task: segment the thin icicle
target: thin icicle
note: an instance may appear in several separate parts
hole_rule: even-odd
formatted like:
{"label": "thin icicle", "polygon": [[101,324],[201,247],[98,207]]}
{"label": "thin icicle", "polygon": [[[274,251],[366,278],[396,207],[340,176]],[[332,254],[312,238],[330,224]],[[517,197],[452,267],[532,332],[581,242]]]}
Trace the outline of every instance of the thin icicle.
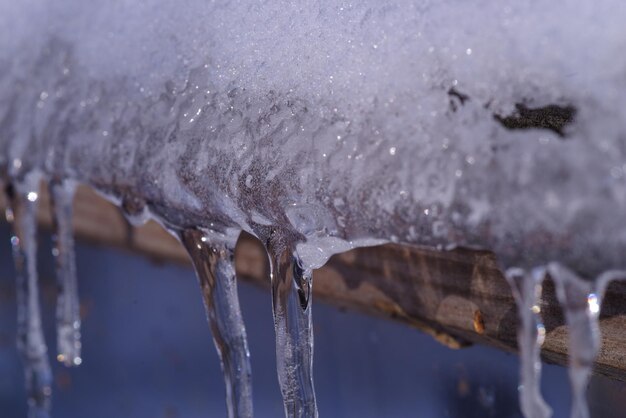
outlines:
{"label": "thin icicle", "polygon": [[77,366],[82,363],[81,352],[81,326],[78,290],[72,221],[73,213],[73,200],[75,189],[75,183],[66,181],[64,182],[50,182],[49,188],[53,212],[53,239],[54,243],[53,254],[55,258],[58,287],[58,293],[56,317],[57,323],[57,360],[67,366]]}
{"label": "thin icicle", "polygon": [[535,269],[530,274],[520,268],[507,269],[505,276],[511,287],[518,309],[520,324],[518,331],[518,343],[521,360],[521,374],[520,405],[525,418],[546,418],[552,416],[552,411],[543,398],[540,391],[541,369],[540,351],[545,335],[545,329],[542,323],[540,312],[539,299],[541,295],[542,283],[545,273],[543,269]]}
{"label": "thin icicle", "polygon": [[589,418],[589,413],[586,396],[586,390],[594,362],[600,348],[601,342],[598,320],[602,300],[606,287],[611,280],[620,279],[626,277],[625,272],[609,271],[592,281],[587,281],[581,278],[571,271],[558,263],[551,263],[548,268],[549,273],[555,283],[557,296],[563,310],[568,328],[569,342],[569,374],[572,391],[572,403],[571,418]]}
{"label": "thin icicle", "polygon": [[42,329],[38,287],[38,280],[36,260],[37,246],[37,222],[36,218],[39,186],[39,176],[33,173],[26,176],[25,181],[17,185],[16,191],[10,186],[5,189],[9,203],[6,218],[12,225],[14,232],[11,240],[17,277],[18,336],[17,345],[24,364],[26,385],[28,400],[28,418],[49,418],[51,403],[51,390],[52,376],[49,362],[47,356],[47,349]]}
{"label": "thin icicle", "polygon": [[194,230],[185,230],[180,234],[180,238],[187,250],[194,265],[201,287],[205,306],[215,345],[221,360],[226,384],[228,416],[232,418],[249,418],[253,416],[252,388],[252,376],[249,352],[246,333],[239,303],[234,265],[234,252],[232,247],[208,242],[200,231]]}
{"label": "thin icicle", "polygon": [[275,328],[278,377],[287,417],[318,417],[313,378],[313,341],[312,318],[312,275],[310,270],[304,270],[298,257],[294,252],[293,245],[274,235],[268,242],[268,253],[270,262],[274,320]]}

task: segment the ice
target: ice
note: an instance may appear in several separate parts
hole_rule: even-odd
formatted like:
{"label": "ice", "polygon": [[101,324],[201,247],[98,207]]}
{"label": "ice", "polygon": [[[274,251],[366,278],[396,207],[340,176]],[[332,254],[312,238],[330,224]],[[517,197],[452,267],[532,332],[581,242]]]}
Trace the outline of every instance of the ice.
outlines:
{"label": "ice", "polygon": [[[342,2],[190,0],[183,6],[171,0],[80,1],[0,0],[0,171],[17,180],[32,172],[41,172],[45,178],[89,184],[140,222],[152,217],[176,230],[198,229],[218,237],[244,230],[266,241],[268,230],[281,230],[305,271],[322,266],[331,255],[348,249],[391,241],[440,248],[456,246],[491,249],[505,268],[516,267],[528,272],[557,262],[581,277],[600,277],[603,272],[625,269],[626,237],[626,164],[626,106],[625,3],[615,0],[593,4],[580,0],[568,0],[539,5],[532,1],[400,1],[392,4],[371,0],[351,4]],[[531,342],[521,349],[536,363]],[[310,307],[301,313],[303,330]],[[518,298],[521,313],[529,299]],[[531,330],[523,340],[536,338]]]}
{"label": "ice", "polygon": [[571,418],[589,418],[589,412],[586,397],[586,390],[596,356],[600,348],[600,333],[598,322],[603,296],[610,281],[626,279],[626,271],[606,271],[593,280],[583,278],[559,263],[553,262],[544,267],[538,267],[529,272],[516,268],[507,269],[506,277],[510,284],[518,307],[521,326],[518,331],[518,342],[521,355],[521,378],[520,403],[525,417],[550,417],[553,413],[540,394],[540,380],[541,372],[540,351],[546,332],[541,319],[541,303],[542,284],[547,274],[555,283],[557,298],[563,310],[569,334],[569,373],[572,395]]}
{"label": "ice", "polygon": [[[59,35],[32,47],[32,66],[20,69],[9,59],[3,81],[2,131],[9,169],[16,160],[25,168],[43,167],[49,172],[91,184],[110,196],[136,194],[157,207],[180,207],[190,223],[205,227],[217,218],[222,227],[235,225],[251,232],[250,222],[260,219],[299,232],[305,242],[328,237],[349,242],[391,240],[435,246],[453,243],[491,248],[511,264],[542,264],[557,259],[580,270],[595,271],[618,266],[625,241],[618,215],[624,203],[619,124],[619,103],[596,105],[601,99],[592,97],[576,98],[583,91],[593,96],[592,88],[557,88],[540,74],[511,94],[500,84],[483,97],[460,81],[401,79],[382,75],[360,86],[350,105],[342,104],[350,97],[318,93],[319,97],[290,84],[260,93],[262,77],[229,80],[229,88],[220,87],[225,74],[217,70],[211,54],[204,55],[210,64],[194,63],[175,74],[187,74],[183,82],[151,74],[145,80],[133,72],[121,76],[118,69],[100,80],[91,73],[104,70],[81,55],[92,34],[83,41]],[[566,101],[577,108],[575,124],[565,127],[566,140],[551,131],[504,129],[493,116],[513,111],[516,101],[530,101],[530,105]],[[424,34],[397,50],[412,47],[423,62],[386,61],[390,71],[408,71],[412,66],[437,73],[446,67],[436,52],[420,55]],[[480,74],[491,66],[476,59],[482,52],[475,46],[471,55],[456,55],[468,67]],[[470,97],[452,109],[451,103],[459,101],[448,93],[453,82]],[[103,62],[123,52],[103,47],[97,49]],[[579,257],[588,247],[604,248],[599,257]],[[401,13],[394,8],[382,14],[384,23]],[[526,237],[540,238],[542,245],[527,245]],[[386,48],[366,49],[376,57]],[[586,230],[586,234],[570,234],[571,230]],[[120,69],[132,57],[119,60]],[[550,98],[536,98],[553,90]],[[495,100],[509,104],[496,108]],[[375,96],[374,89],[389,92]],[[95,18],[85,11],[85,21]],[[546,77],[554,69],[546,65]],[[612,37],[602,42],[612,46]],[[153,68],[164,68],[159,60]],[[416,84],[398,87],[399,82]]]}
{"label": "ice", "polygon": [[519,268],[512,268],[506,271],[505,276],[511,287],[518,309],[520,321],[518,332],[518,343],[521,359],[521,374],[520,405],[525,417],[548,418],[552,416],[552,409],[545,403],[540,390],[541,366],[540,351],[545,335],[545,328],[542,324],[540,302],[542,283],[545,275],[544,270],[540,268],[529,273]]}
{"label": "ice", "polygon": [[558,299],[563,309],[568,327],[569,339],[569,374],[572,391],[572,403],[571,418],[589,418],[589,413],[586,396],[586,391],[594,362],[600,348],[600,333],[598,321],[602,299],[607,286],[613,280],[626,280],[626,271],[607,271],[594,280],[586,280],[558,263],[551,263],[548,267],[548,272],[555,282]]}
{"label": "ice", "polygon": [[302,267],[302,263],[289,238],[274,230],[266,241],[269,259],[275,332],[276,332],[276,351],[278,378],[284,402],[285,417],[312,417],[317,418],[318,414],[313,379],[313,338],[312,315],[312,271]]}
{"label": "ice", "polygon": [[73,211],[73,199],[76,186],[71,181],[61,182],[51,181],[49,187],[54,216],[53,217],[53,239],[54,243],[53,254],[55,258],[59,294],[57,300],[57,360],[68,366],[77,366],[82,363],[80,330],[81,324],[79,299],[75,257],[72,219]]}
{"label": "ice", "polygon": [[246,333],[239,304],[234,266],[234,243],[210,242],[202,232],[190,229],[180,232],[179,238],[187,250],[195,268],[202,291],[203,298],[214,342],[220,358],[225,379],[228,417],[233,418],[253,418],[252,387],[252,374]]}
{"label": "ice", "polygon": [[17,345],[24,366],[29,418],[48,418],[51,406],[51,396],[52,374],[47,355],[47,349],[42,327],[38,285],[37,262],[37,207],[40,176],[36,173],[31,173],[20,182],[7,186],[6,193],[8,206],[6,218],[13,226],[14,233],[11,239],[16,271],[17,306],[18,328]]}

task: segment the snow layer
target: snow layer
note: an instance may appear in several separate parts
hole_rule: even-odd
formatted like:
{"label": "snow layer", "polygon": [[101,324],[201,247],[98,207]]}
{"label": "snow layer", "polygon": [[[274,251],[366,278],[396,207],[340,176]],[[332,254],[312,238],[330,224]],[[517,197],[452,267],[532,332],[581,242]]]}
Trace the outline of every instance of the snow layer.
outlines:
{"label": "snow layer", "polygon": [[[257,233],[270,225],[307,240],[298,246],[306,264],[316,268],[333,252],[386,240],[445,247],[459,245],[492,248],[504,264],[526,267],[558,261],[589,277],[609,268],[625,268],[626,228],[622,220],[625,208],[626,62],[626,3],[611,0],[593,4],[580,0],[547,3],[534,1],[399,1],[388,4],[372,0],[358,2],[189,1],[185,3],[163,0],[77,1],[0,1],[0,161],[12,177],[21,177],[33,169],[91,184],[130,209],[146,205],[163,223],[224,231],[240,228]],[[511,114],[519,102],[533,108],[550,104],[575,106],[575,121],[564,129],[565,138],[545,129],[508,130],[493,117]]]}

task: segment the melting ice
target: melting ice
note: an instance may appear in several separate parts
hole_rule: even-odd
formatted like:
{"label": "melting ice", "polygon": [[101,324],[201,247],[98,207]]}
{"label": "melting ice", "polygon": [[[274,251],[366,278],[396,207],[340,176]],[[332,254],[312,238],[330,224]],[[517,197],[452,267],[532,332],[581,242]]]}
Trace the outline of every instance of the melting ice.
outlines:
{"label": "melting ice", "polygon": [[246,333],[238,298],[234,265],[234,242],[228,244],[217,242],[211,243],[201,231],[193,230],[184,230],[179,233],[179,238],[189,253],[198,277],[214,342],[222,364],[226,385],[228,417],[250,418],[253,416],[252,394],[252,374]]}
{"label": "melting ice", "polygon": [[57,360],[68,366],[78,366],[82,363],[81,354],[80,325],[81,324],[76,272],[72,218],[73,208],[72,208],[75,186],[72,182],[59,183],[51,180],[49,188],[53,211],[53,226],[54,234],[53,239],[54,243],[53,254],[55,258],[59,293],[57,303]]}
{"label": "melting ice", "polygon": [[286,417],[312,417],[317,418],[318,414],[313,381],[313,339],[312,316],[312,270],[302,267],[302,262],[294,248],[293,241],[276,230],[272,230],[266,241],[269,259],[274,321],[276,336],[276,352],[279,384],[282,392]]}
{"label": "melting ice", "polygon": [[18,315],[17,345],[24,364],[26,387],[28,399],[28,418],[48,418],[51,406],[52,374],[47,354],[47,350],[41,322],[41,313],[39,301],[38,278],[36,262],[37,250],[37,204],[40,178],[36,173],[32,173],[13,186],[9,186],[6,190],[7,211],[6,218],[13,226],[13,235],[11,239],[17,276],[16,280]]}
{"label": "melting ice", "polygon": [[[267,246],[272,266],[272,287],[280,381],[287,415],[315,416],[316,410],[312,375],[311,270],[321,266],[332,254],[350,248],[389,241],[445,248],[456,245],[494,250],[508,274],[521,316],[522,408],[526,416],[548,416],[551,412],[539,395],[538,353],[541,340],[541,320],[537,292],[543,278],[536,272],[546,270],[555,282],[568,324],[578,328],[571,341],[571,376],[575,397],[574,414],[585,417],[584,390],[598,343],[597,321],[605,279],[625,268],[626,146],[626,106],[625,3],[615,0],[595,4],[578,0],[538,5],[532,1],[402,1],[389,4],[369,0],[348,5],[341,2],[191,1],[184,7],[167,0],[78,1],[0,0],[0,171],[6,184],[13,184],[22,219],[13,219],[20,306],[20,339],[33,411],[46,411],[49,403],[49,368],[41,335],[35,272],[34,211],[38,192],[29,179],[37,172],[51,183],[56,217],[56,255],[60,285],[58,355],[65,364],[80,364],[80,325],[71,235],[71,183],[88,183],[140,221],[152,217],[176,231],[202,231],[203,236],[183,239],[196,267],[227,380],[230,416],[252,414],[245,334],[239,316],[228,245],[242,229],[258,236]],[[534,109],[561,109],[552,120],[521,120]],[[246,372],[230,371],[235,362]]]}

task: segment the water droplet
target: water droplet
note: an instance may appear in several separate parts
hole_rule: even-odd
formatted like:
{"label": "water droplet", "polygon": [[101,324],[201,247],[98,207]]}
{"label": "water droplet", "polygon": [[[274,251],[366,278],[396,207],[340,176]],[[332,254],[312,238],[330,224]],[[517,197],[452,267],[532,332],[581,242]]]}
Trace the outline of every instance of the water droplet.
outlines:
{"label": "water droplet", "polygon": [[597,314],[600,312],[600,308],[598,300],[597,295],[593,293],[589,294],[587,299],[589,308],[589,311],[593,314]]}

